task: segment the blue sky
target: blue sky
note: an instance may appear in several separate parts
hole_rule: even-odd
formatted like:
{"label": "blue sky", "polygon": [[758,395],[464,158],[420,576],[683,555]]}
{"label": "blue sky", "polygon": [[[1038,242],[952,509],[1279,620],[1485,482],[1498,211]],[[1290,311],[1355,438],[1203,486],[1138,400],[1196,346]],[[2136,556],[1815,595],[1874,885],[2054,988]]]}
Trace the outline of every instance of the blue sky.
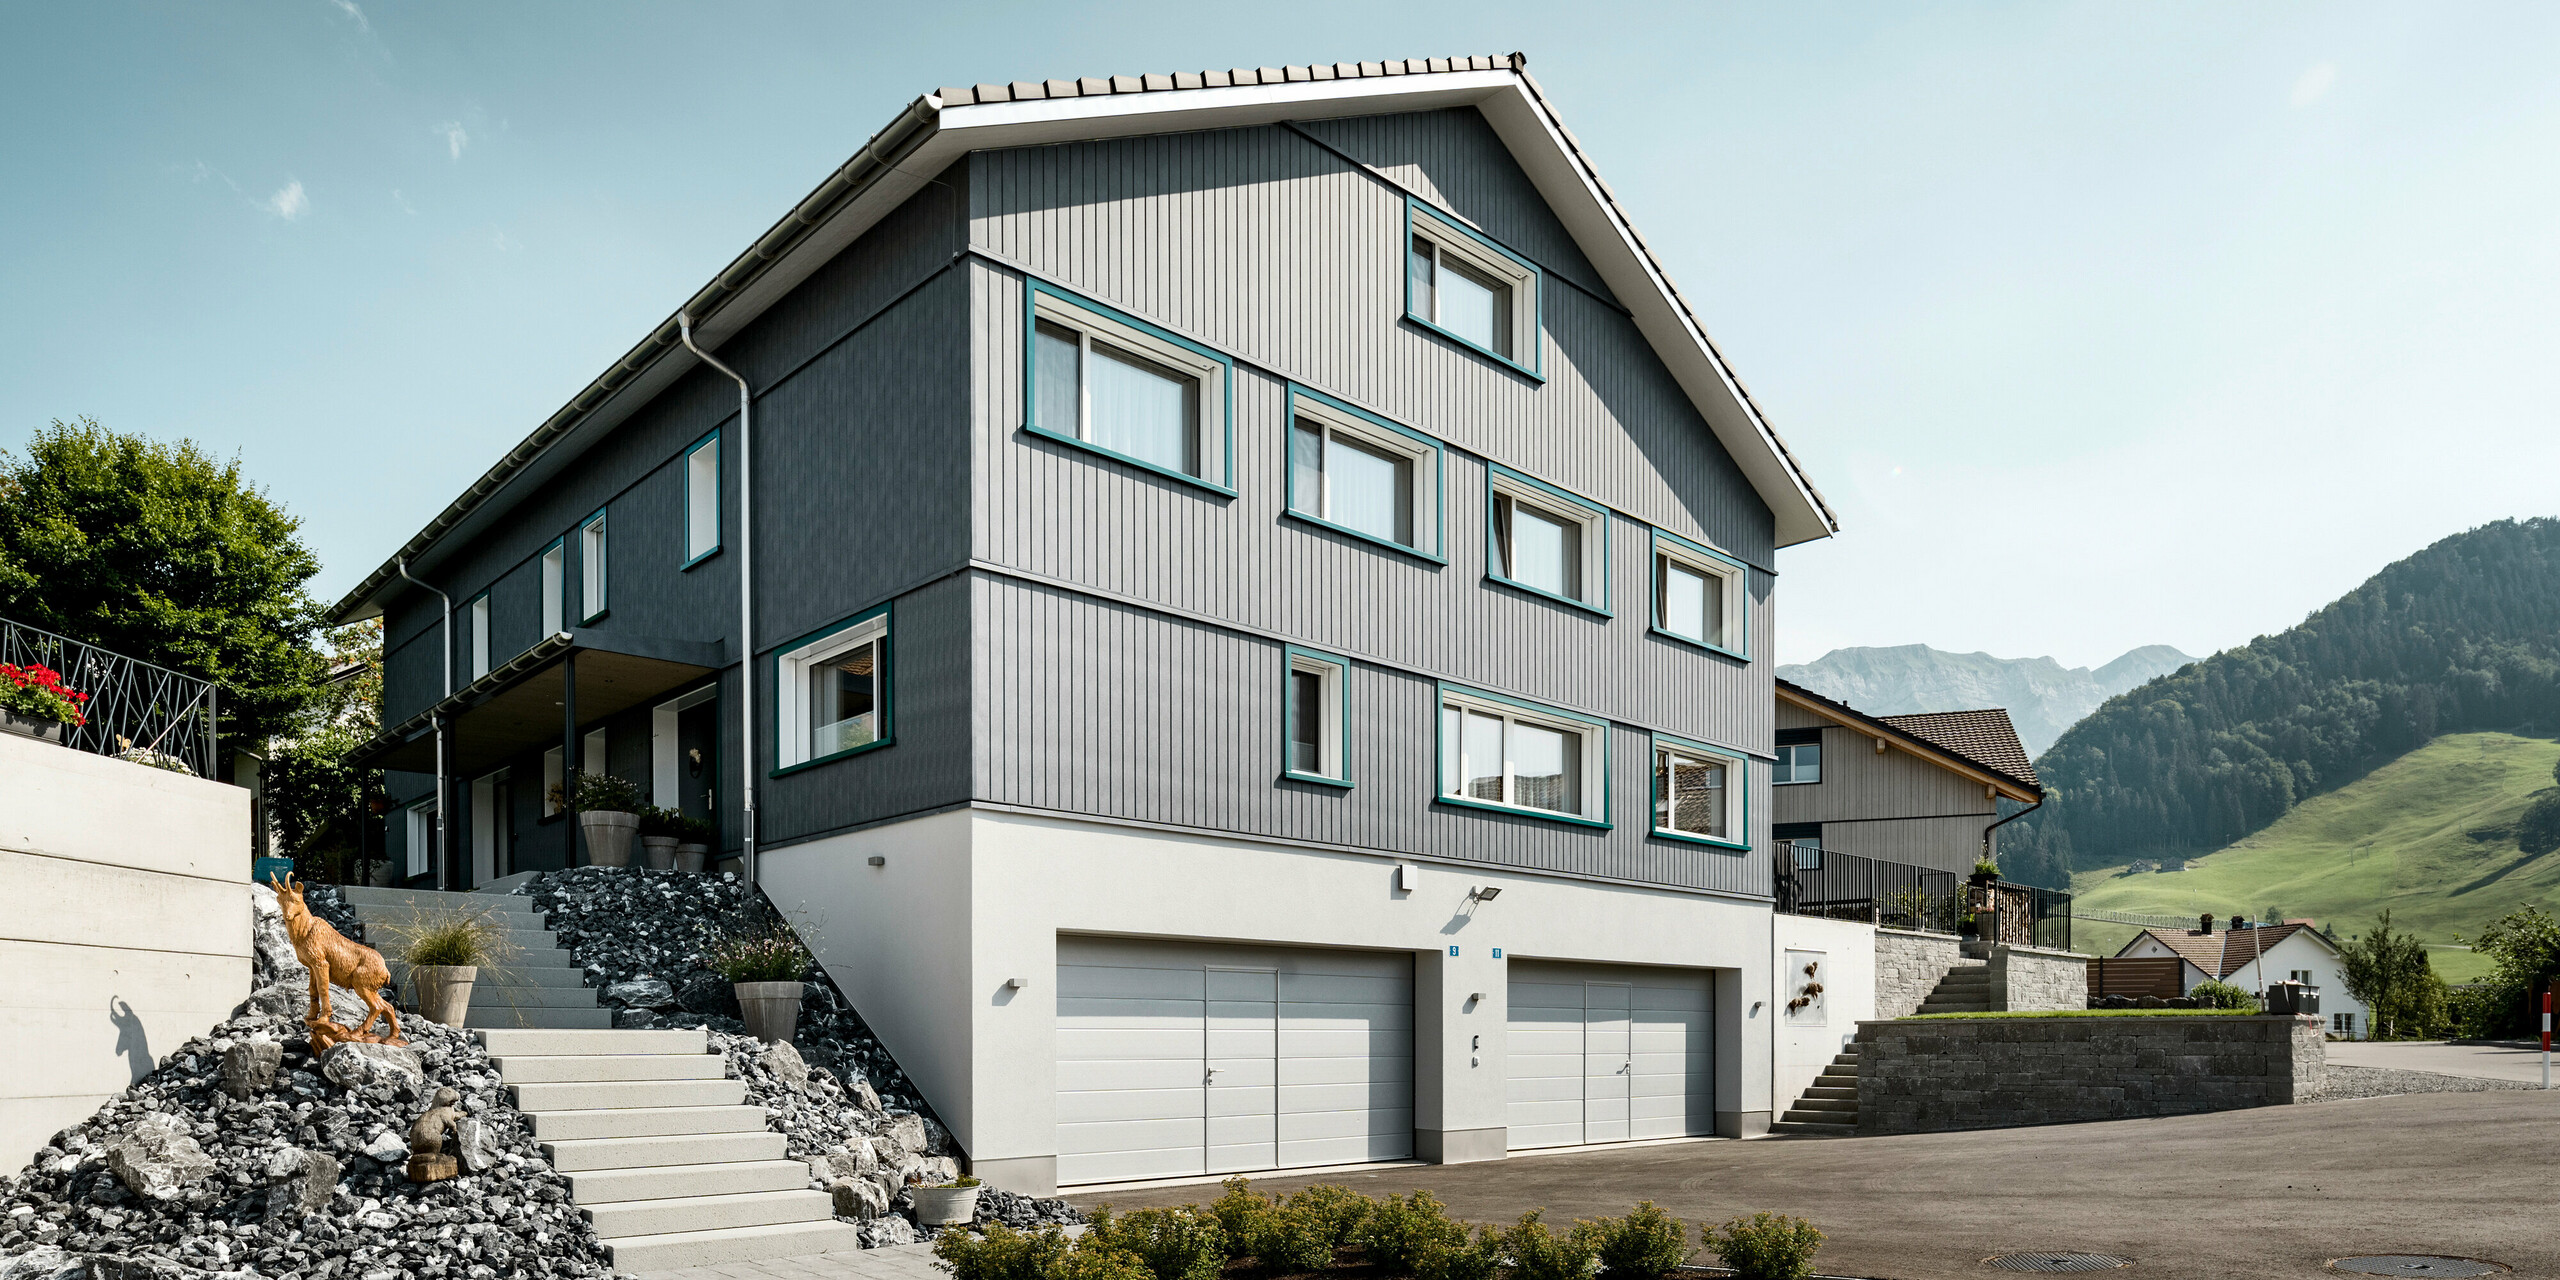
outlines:
{"label": "blue sky", "polygon": [[0,234],[0,447],[75,414],[229,453],[304,520],[333,599],[699,285],[911,98],[950,82],[1520,50],[1843,518],[1843,536],[1781,554],[1780,656],[1804,661],[1836,645],[1916,643],[2091,664],[2154,641],[2203,653],[2279,629],[2431,539],[2495,518],[2560,513],[2560,318],[2560,6],[2106,5],[1058,4],[1003,6],[281,3],[15,6],[0,51],[0,96],[10,127]]}

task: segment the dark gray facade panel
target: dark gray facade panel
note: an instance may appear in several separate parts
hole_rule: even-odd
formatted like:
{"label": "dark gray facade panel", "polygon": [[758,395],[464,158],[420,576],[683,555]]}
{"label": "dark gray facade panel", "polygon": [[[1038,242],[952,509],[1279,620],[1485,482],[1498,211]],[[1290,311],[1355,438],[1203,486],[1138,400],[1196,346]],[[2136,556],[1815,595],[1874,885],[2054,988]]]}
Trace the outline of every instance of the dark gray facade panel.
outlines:
{"label": "dark gray facade panel", "polygon": [[[1775,520],[1626,315],[1580,291],[1552,284],[1544,290],[1544,384],[1404,319],[1404,197],[1363,170],[1287,129],[1273,126],[980,153],[971,183],[973,243],[1059,283],[1425,432],[1765,566],[1772,561]],[[981,292],[981,414],[996,425],[1019,424],[1019,316],[995,311]],[[1246,464],[1268,469],[1271,455],[1239,442]],[[1511,183],[1526,182],[1503,156]]]}
{"label": "dark gray facade panel", "polygon": [[[1611,731],[1611,830],[1435,804],[1437,683],[1407,674],[1355,663],[1349,685],[1346,756],[1354,787],[1347,790],[1281,778],[1283,646],[1275,642],[983,573],[971,574],[978,709],[976,793],[994,802],[1406,854],[1462,859],[1527,871],[1552,871],[1748,894],[1769,892],[1768,860],[1761,853],[1729,851],[1649,837],[1649,738],[1621,724]],[[1752,768],[1749,828],[1766,832],[1766,772]]]}
{"label": "dark gray facade panel", "polygon": [[[925,811],[969,800],[971,734],[970,593],[964,576],[951,576],[893,601],[889,656],[892,741],[888,745],[762,780],[759,795],[761,843],[772,846],[852,826]],[[776,756],[769,736],[757,747],[767,775]],[[770,687],[772,664],[760,659],[759,686]],[[758,721],[770,735],[772,707],[759,707]]]}

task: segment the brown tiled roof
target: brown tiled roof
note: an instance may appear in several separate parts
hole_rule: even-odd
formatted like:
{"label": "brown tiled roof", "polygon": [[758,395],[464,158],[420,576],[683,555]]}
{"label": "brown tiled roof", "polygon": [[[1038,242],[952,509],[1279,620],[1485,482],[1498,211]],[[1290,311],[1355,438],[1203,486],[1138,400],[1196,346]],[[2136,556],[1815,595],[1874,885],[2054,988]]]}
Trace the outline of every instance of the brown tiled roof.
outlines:
{"label": "brown tiled roof", "polygon": [[2207,934],[2180,931],[2146,930],[2144,935],[2162,944],[2213,979],[2223,979],[2242,970],[2284,940],[2309,926],[2291,923]]}
{"label": "brown tiled roof", "polygon": [[1983,766],[2040,787],[2040,781],[2005,709],[1994,708],[1958,711],[1877,716],[1878,720]]}
{"label": "brown tiled roof", "polygon": [[1121,75],[941,88],[936,95],[946,106],[1287,83],[1520,68],[1526,59],[1518,54],[1398,60],[1138,75]]}

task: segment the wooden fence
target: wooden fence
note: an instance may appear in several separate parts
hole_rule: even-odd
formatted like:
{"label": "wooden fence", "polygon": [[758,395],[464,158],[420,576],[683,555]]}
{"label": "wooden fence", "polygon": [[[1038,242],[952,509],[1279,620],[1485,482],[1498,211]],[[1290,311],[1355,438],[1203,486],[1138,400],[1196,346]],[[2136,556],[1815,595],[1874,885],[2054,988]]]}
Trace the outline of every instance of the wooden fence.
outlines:
{"label": "wooden fence", "polygon": [[2142,958],[2102,958],[2091,961],[2086,967],[2089,996],[2092,1001],[2118,995],[2139,998],[2145,996],[2173,997],[2183,995],[2183,961],[2177,958],[2146,957]]}

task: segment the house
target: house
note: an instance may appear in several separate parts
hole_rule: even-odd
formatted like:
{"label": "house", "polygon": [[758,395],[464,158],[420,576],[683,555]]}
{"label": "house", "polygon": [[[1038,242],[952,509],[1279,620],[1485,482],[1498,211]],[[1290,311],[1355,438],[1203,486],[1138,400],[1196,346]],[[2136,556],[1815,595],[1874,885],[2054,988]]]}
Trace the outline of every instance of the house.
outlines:
{"label": "house", "polygon": [[469,487],[335,608],[386,620],[385,732],[372,748],[402,808],[390,842],[412,882],[464,888],[580,856],[551,792],[566,776],[608,770],[721,827],[724,861],[803,921],[820,958],[947,1123],[981,1178],[1016,1190],[1391,1159],[1484,1160],[1525,1148],[1766,1130],[1772,1106],[1772,997],[1789,936],[1770,910],[1774,553],[1835,531],[1834,519],[1517,55],[954,87],[917,99],[734,262]]}
{"label": "house", "polygon": [[2042,788],[2006,711],[1998,708],[1876,717],[1782,679],[1774,681],[1776,704],[1771,812],[1773,839],[1818,851],[1966,876],[1981,859],[1995,859],[2000,800],[2032,806],[2041,803]]}
{"label": "house", "polygon": [[2221,932],[2146,929],[2117,953],[2120,957],[2177,958],[2183,961],[2181,986],[2187,990],[2206,980],[2221,980],[2261,994],[2269,983],[2291,980],[2318,987],[2321,1013],[2333,1035],[2353,1039],[2367,1036],[2368,1010],[2347,991],[2337,945],[2307,921],[2227,929]]}

